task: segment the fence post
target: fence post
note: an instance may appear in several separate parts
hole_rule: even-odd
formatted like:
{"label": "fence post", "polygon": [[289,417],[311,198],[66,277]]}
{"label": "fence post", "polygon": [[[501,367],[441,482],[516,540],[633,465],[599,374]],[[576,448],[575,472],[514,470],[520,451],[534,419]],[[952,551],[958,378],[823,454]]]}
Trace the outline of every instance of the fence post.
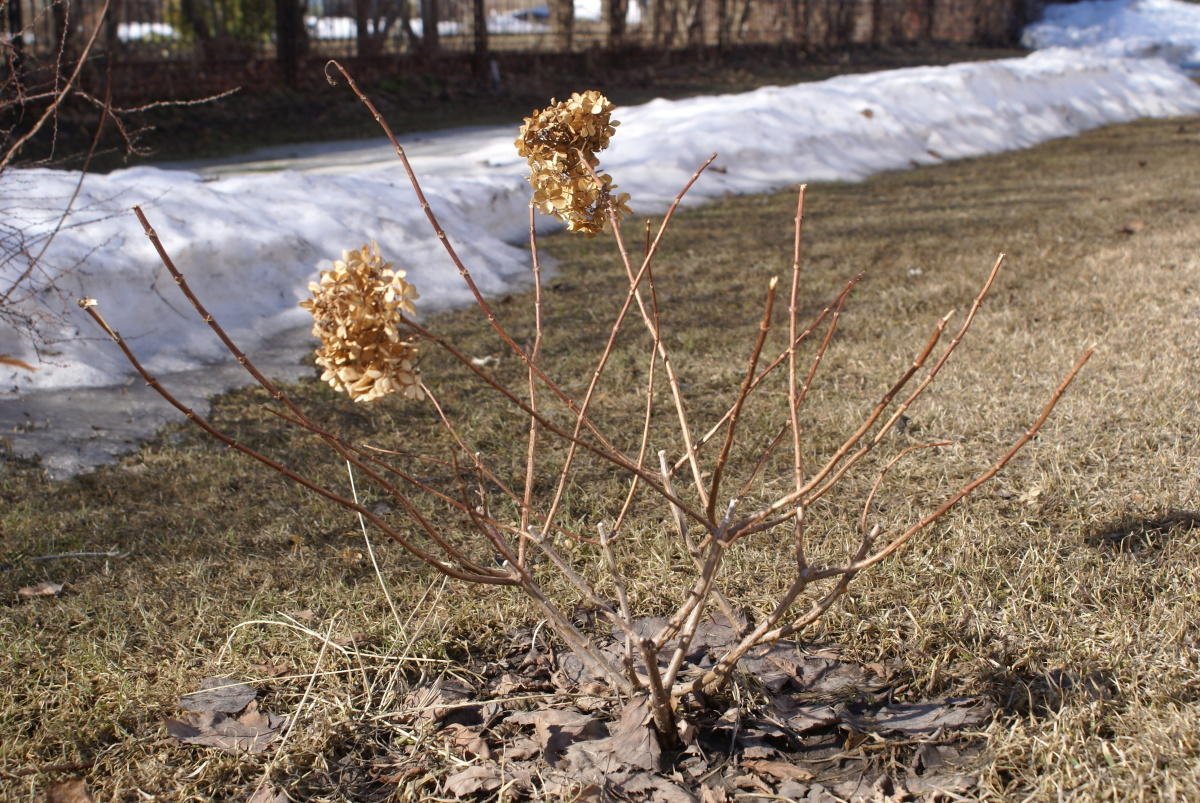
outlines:
{"label": "fence post", "polygon": [[289,86],[295,86],[298,81],[298,74],[300,43],[302,24],[300,7],[297,0],[276,0],[276,33],[277,57],[284,80]]}
{"label": "fence post", "polygon": [[10,66],[13,76],[19,83],[21,78],[24,46],[23,31],[24,25],[22,17],[22,0],[7,0],[6,17],[11,49]]}
{"label": "fence post", "polygon": [[473,5],[473,66],[476,77],[485,78],[488,72],[488,52],[489,48],[485,0],[474,0]]}

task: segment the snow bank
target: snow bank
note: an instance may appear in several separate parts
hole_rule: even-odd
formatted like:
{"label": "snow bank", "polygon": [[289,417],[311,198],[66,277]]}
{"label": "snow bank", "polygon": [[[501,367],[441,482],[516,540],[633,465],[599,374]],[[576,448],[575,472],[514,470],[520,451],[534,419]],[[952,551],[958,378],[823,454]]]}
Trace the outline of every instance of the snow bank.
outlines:
{"label": "snow bank", "polygon": [[1110,55],[1122,56],[1159,57],[1193,73],[1200,73],[1200,5],[1180,0],[1087,0],[1077,3],[1048,5],[1040,21],[1026,28],[1022,38],[1023,44],[1032,49],[1059,47],[1094,50]]}
{"label": "snow bank", "polygon": [[[384,254],[408,270],[427,311],[468,302],[468,294],[426,223],[400,167],[393,161],[333,161],[319,167],[212,176],[145,167],[86,177],[74,213],[46,255],[47,266],[73,266],[41,300],[58,304],[66,322],[46,333],[57,343],[37,373],[0,369],[0,392],[11,395],[41,389],[103,386],[123,382],[131,374],[112,346],[90,338],[94,327],[68,302],[90,295],[156,373],[179,372],[224,358],[222,350],[182,301],[128,208],[140,203],[201,297],[247,351],[308,323],[298,304],[311,278],[342,250],[376,239]],[[1160,61],[1123,60],[1057,50],[1012,60],[890,71],[732,95],[656,102],[617,110],[622,126],[602,162],[641,213],[660,211],[704,158],[717,150],[722,172],[709,172],[694,189],[689,201],[775,189],[801,181],[854,180],[882,171],[1016,149],[1098,126],[1143,117],[1200,113],[1200,87]],[[435,146],[411,149],[433,206],[485,293],[501,293],[523,281],[527,268],[522,247],[528,194],[524,166],[512,148],[516,126],[434,138]],[[0,178],[2,203],[33,237],[54,223],[46,211],[74,191],[79,174],[49,170],[11,171]],[[12,347],[19,335],[0,328],[0,350],[36,363],[38,355]],[[298,335],[297,353],[308,346]]]}

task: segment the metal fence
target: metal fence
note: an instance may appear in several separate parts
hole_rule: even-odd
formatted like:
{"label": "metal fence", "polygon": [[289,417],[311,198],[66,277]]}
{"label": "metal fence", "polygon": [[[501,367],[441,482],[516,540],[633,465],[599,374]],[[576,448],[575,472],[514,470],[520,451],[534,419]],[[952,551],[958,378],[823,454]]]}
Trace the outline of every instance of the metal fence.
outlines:
{"label": "metal fence", "polygon": [[1008,41],[1027,0],[551,0],[111,0],[105,17],[103,0],[0,0],[3,4],[3,38],[32,58],[53,58],[62,44],[86,38],[97,25],[103,26],[96,50],[118,60],[153,61],[345,56],[372,57],[421,51],[520,51],[561,52],[606,47],[676,48],[791,43],[810,48],[926,41]]}

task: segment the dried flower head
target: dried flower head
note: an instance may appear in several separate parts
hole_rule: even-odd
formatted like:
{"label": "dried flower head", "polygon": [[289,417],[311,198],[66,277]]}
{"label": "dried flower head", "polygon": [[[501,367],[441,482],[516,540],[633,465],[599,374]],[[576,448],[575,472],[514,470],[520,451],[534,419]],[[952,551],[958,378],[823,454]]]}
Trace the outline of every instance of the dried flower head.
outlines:
{"label": "dried flower head", "polygon": [[615,194],[611,176],[594,172],[598,162],[595,153],[607,147],[618,123],[610,119],[613,106],[597,89],[575,94],[565,101],[556,102],[526,118],[515,144],[519,154],[528,160],[531,172],[528,179],[533,189],[533,200],[539,211],[563,219],[569,231],[580,231],[591,237],[603,230],[609,210],[614,210],[618,216],[630,213],[627,203],[629,196],[625,193]]}
{"label": "dried flower head", "polygon": [[343,252],[342,259],[334,262],[332,270],[322,271],[319,282],[310,283],[312,298],[299,303],[314,316],[313,334],[321,340],[314,361],[324,369],[322,380],[359,402],[369,401],[396,391],[412,399],[420,396],[417,362],[418,350],[413,339],[400,336],[401,312],[414,312],[413,301],[419,297],[413,285],[405,280],[405,273],[383,259],[376,244],[372,243],[357,250]]}

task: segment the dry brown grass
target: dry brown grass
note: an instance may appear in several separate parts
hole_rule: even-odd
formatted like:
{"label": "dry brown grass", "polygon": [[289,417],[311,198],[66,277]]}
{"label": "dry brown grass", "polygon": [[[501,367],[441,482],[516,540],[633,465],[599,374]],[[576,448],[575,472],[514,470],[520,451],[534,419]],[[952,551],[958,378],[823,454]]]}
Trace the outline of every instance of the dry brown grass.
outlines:
{"label": "dry brown grass", "polygon": [[[897,441],[950,437],[958,446],[895,472],[877,507],[884,522],[912,516],[1014,439],[1082,346],[1096,341],[1099,351],[1040,437],[987,490],[861,582],[812,635],[865,660],[897,660],[909,694],[984,694],[1003,710],[987,733],[988,763],[981,769],[982,795],[999,799],[1195,799],[1200,796],[1200,651],[1194,623],[1200,618],[1200,282],[1200,119],[1119,126],[1029,151],[809,189],[805,296],[814,309],[859,269],[868,277],[852,298],[808,411],[814,450],[842,432],[878,394],[935,318],[967,303],[999,250],[1011,259],[971,336]],[[387,741],[424,738],[395,722],[403,693],[465,659],[503,651],[530,616],[515,593],[448,586],[385,545],[378,550],[402,619],[417,609],[430,612],[397,628],[373,578],[355,522],[184,429],[168,433],[121,464],[59,486],[43,482],[35,468],[9,464],[0,484],[0,588],[7,600],[0,628],[0,796],[22,800],[59,774],[14,774],[59,763],[80,763],[99,799],[218,799],[250,793],[268,762],[206,753],[170,743],[160,723],[204,674],[252,674],[253,663],[286,660],[297,675],[263,683],[263,707],[294,716],[320,649],[319,638],[281,625],[236,625],[311,608],[313,632],[359,633],[358,649],[328,651],[298,727],[269,769],[298,799],[359,800],[381,793],[365,769]],[[676,360],[697,417],[721,411],[741,369],[765,279],[788,268],[793,194],[729,199],[679,217],[657,272]],[[544,243],[563,265],[548,294],[546,360],[583,361],[625,286],[616,256],[604,246],[557,237]],[[313,382],[295,391],[351,432],[380,445],[407,448],[437,427],[430,410],[402,399],[365,411]],[[432,358],[422,367],[485,443],[523,463],[523,432],[502,425],[486,394],[445,363]],[[278,429],[249,390],[217,401],[217,420],[259,447],[317,460],[316,445]],[[643,567],[631,595],[667,606],[661,579],[682,561],[657,513],[636,521]],[[751,547],[733,565],[736,582],[764,605],[782,582],[769,549]],[[638,414],[641,402],[626,391],[645,368],[633,351],[616,355],[603,400],[614,419]],[[850,484],[818,513],[813,526],[833,543],[847,536],[863,487]],[[568,516],[585,522],[610,505],[617,486],[600,470],[571,491]],[[485,354],[490,338],[474,315],[462,312],[435,321],[474,354]],[[70,583],[63,597],[15,605],[15,589],[44,578]],[[33,561],[34,556],[114,546],[129,556]],[[497,305],[512,330],[529,331],[517,299]],[[750,406],[747,435],[771,427]],[[510,359],[497,369],[519,384],[522,368]],[[322,468],[335,483],[345,467],[331,462]],[[444,760],[431,745],[430,773]]]}

